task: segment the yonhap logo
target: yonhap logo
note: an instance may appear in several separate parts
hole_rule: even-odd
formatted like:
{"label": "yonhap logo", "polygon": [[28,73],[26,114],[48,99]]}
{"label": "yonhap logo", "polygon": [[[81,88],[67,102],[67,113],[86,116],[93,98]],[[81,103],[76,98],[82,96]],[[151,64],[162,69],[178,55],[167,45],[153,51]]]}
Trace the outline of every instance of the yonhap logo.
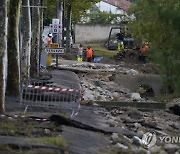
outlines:
{"label": "yonhap logo", "polygon": [[142,138],[142,144],[146,147],[144,148],[149,148],[155,145],[157,140],[156,133],[154,132],[148,132],[144,134]]}

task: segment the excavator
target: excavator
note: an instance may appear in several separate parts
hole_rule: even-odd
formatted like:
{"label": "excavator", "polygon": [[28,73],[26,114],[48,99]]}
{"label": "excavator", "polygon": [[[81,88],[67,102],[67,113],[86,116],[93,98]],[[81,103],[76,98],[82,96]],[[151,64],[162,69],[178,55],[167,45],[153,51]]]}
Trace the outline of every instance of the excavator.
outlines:
{"label": "excavator", "polygon": [[118,38],[119,36],[122,41],[123,39],[124,47],[123,51],[120,50],[115,57],[118,60],[124,59],[135,60],[135,61],[139,59],[140,47],[143,44],[138,41],[134,40],[134,39],[128,31],[129,30],[125,27],[117,26],[119,27],[111,27],[109,34],[109,35],[107,43],[107,49],[110,50],[117,50],[118,48]]}

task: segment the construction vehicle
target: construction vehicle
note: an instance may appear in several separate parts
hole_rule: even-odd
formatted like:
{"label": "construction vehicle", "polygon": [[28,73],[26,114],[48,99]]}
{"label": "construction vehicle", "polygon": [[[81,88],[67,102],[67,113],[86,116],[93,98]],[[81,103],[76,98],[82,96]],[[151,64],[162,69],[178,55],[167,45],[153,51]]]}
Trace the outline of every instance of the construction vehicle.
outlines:
{"label": "construction vehicle", "polygon": [[117,50],[118,48],[118,37],[122,40],[123,40],[124,45],[124,49],[118,52],[116,56],[116,59],[125,59],[138,60],[139,58],[139,51],[141,43],[137,41],[134,40],[131,35],[128,31],[126,27],[122,27],[121,26],[117,27],[112,27],[110,30],[110,31],[107,43],[107,48],[110,50]]}
{"label": "construction vehicle", "polygon": [[122,34],[123,33],[122,28],[123,27],[112,27],[110,30],[108,39],[107,44],[107,48],[110,50],[114,50],[118,49],[117,34]]}

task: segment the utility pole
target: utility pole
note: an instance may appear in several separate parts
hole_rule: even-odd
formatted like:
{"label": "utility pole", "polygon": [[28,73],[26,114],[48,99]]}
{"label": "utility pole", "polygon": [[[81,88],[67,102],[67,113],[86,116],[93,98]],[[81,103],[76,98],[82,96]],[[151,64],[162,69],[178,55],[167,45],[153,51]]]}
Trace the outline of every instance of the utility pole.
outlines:
{"label": "utility pole", "polygon": [[[59,0],[56,0],[56,18],[59,19]],[[56,41],[53,43],[59,43],[59,34],[58,33],[54,35],[56,36],[54,41]],[[58,67],[58,57],[59,57],[57,53],[56,55],[56,67]]]}
{"label": "utility pole", "polygon": [[[56,19],[59,19],[59,0],[56,0]],[[59,43],[58,33],[54,35],[56,36],[54,41],[56,41],[53,43]],[[58,24],[59,24],[59,23],[58,22]]]}
{"label": "utility pole", "polygon": [[65,31],[65,0],[62,0],[62,47],[64,47],[64,43]]}

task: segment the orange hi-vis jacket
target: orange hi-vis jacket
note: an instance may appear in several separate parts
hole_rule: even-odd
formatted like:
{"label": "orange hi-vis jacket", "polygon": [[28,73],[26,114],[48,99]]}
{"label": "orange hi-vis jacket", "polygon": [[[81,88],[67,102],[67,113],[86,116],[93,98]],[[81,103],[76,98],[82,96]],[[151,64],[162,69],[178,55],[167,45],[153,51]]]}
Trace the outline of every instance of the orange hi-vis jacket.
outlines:
{"label": "orange hi-vis jacket", "polygon": [[48,37],[47,39],[47,43],[48,45],[52,44],[52,38]]}
{"label": "orange hi-vis jacket", "polygon": [[86,58],[92,58],[93,56],[93,52],[92,48],[90,48],[88,49],[87,47],[86,52]]}
{"label": "orange hi-vis jacket", "polygon": [[148,45],[143,45],[140,49],[141,54],[146,54],[149,48]]}

